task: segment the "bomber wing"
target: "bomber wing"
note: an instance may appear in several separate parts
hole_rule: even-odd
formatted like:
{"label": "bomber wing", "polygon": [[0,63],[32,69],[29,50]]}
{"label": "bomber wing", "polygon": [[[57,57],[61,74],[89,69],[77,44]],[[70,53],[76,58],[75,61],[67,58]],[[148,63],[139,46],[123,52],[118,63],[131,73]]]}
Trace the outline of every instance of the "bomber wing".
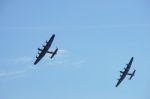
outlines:
{"label": "bomber wing", "polygon": [[122,81],[123,81],[127,74],[126,74],[124,70],[124,72],[120,71],[121,75],[120,73],[120,78],[119,78],[117,83],[116,86],[117,88]]}

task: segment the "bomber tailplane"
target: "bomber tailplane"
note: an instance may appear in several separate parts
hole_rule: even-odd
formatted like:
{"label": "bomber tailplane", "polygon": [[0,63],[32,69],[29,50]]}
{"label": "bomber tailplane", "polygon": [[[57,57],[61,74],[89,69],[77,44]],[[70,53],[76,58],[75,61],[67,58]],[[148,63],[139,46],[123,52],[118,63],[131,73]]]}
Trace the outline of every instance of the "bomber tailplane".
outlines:
{"label": "bomber tailplane", "polygon": [[132,74],[127,74],[129,75],[130,75],[129,81],[130,80],[131,80],[134,75],[136,71],[135,69]]}
{"label": "bomber tailplane", "polygon": [[57,54],[58,48],[56,48],[54,52],[53,51],[51,58],[50,56],[51,59]]}

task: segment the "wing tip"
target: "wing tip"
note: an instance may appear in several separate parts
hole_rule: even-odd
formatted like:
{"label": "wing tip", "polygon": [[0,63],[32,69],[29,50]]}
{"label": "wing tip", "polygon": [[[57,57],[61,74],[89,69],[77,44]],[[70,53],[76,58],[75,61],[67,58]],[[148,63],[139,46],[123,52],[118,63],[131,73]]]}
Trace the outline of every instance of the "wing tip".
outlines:
{"label": "wing tip", "polygon": [[119,84],[116,84],[115,87],[118,87]]}

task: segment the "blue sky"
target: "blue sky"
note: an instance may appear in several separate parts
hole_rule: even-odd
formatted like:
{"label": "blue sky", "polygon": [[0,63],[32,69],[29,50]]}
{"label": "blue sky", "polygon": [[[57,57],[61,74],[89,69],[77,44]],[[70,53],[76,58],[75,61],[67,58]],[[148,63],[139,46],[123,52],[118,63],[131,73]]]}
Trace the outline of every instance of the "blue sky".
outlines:
{"label": "blue sky", "polygon": [[[117,0],[0,0],[0,43],[1,47],[0,56],[1,57],[0,64],[0,98],[5,99],[149,99],[150,97],[149,93],[150,89],[150,80],[149,76],[150,65],[149,61],[150,57],[149,50],[150,52],[150,17],[149,6],[150,2],[147,0],[127,0],[123,1]],[[53,33],[57,34],[50,50],[54,50],[57,46],[59,49],[59,53],[53,60],[49,59],[49,55],[46,55],[37,65],[33,65],[37,53],[37,49],[49,39]],[[129,82],[128,77],[122,82],[118,88],[114,87],[119,77],[119,71],[123,69],[129,61],[132,56],[134,57],[133,65],[130,71],[131,73],[135,68],[137,71],[134,78]]]}

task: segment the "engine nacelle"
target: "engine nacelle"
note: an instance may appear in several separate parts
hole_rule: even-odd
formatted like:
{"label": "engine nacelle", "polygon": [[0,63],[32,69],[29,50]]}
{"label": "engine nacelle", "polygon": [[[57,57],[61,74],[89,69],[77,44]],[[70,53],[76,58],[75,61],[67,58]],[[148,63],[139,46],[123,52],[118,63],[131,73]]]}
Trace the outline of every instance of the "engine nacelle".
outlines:
{"label": "engine nacelle", "polygon": [[39,51],[42,51],[42,49],[38,48]]}

